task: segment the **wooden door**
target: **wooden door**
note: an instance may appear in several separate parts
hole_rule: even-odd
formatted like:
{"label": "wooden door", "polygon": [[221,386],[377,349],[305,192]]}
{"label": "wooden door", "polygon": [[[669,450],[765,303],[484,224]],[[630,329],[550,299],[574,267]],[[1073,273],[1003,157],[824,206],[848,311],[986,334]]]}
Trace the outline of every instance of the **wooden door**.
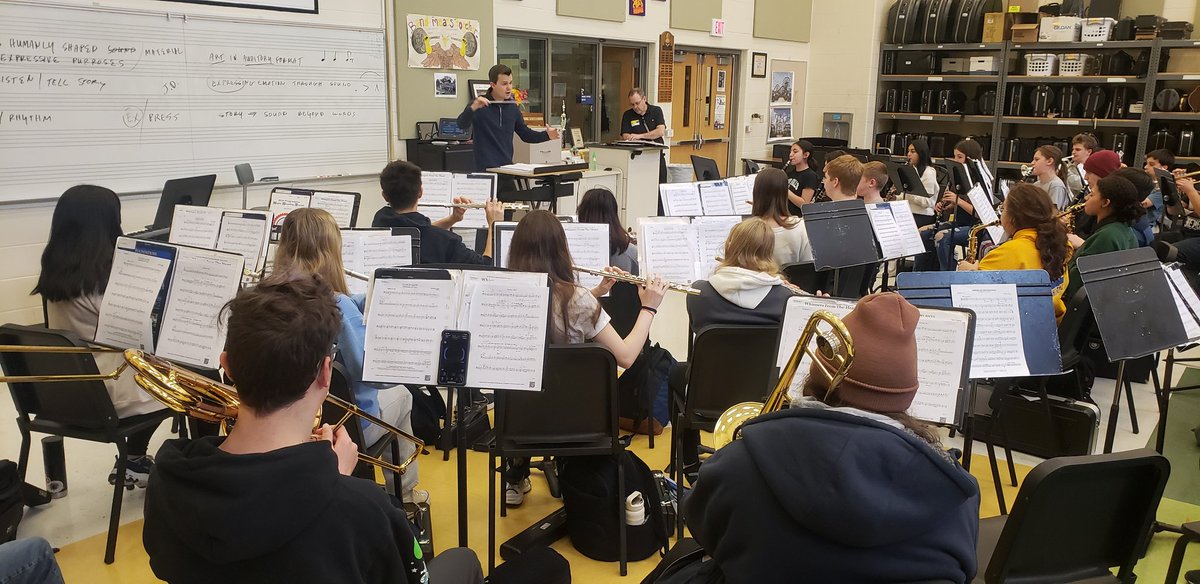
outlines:
{"label": "wooden door", "polygon": [[728,176],[729,148],[735,92],[733,57],[729,55],[716,55],[681,51],[676,53],[674,87],[674,99],[672,103],[672,126],[675,130],[671,153],[671,163],[690,164],[692,154],[714,159],[723,177]]}

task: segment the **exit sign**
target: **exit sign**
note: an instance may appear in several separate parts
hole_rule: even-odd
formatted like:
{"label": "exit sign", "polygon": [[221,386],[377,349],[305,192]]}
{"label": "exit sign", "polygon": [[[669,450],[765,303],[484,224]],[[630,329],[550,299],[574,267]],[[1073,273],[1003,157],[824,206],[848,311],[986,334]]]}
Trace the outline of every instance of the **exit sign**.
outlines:
{"label": "exit sign", "polygon": [[725,30],[725,21],[722,19],[712,19],[711,25],[710,36],[719,37],[723,37]]}

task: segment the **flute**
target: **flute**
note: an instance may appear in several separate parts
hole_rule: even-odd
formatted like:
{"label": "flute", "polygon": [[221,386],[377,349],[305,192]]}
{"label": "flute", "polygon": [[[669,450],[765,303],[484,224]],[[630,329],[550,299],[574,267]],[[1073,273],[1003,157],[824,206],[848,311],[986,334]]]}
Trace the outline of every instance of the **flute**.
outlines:
{"label": "flute", "polygon": [[363,281],[370,281],[370,275],[360,273],[346,268],[344,268],[343,271],[346,276]]}
{"label": "flute", "polygon": [[[577,272],[609,278],[619,281],[631,283],[643,286],[648,285],[648,279],[636,276],[613,273],[573,265],[572,269]],[[691,295],[699,295],[701,291],[683,284],[669,282],[665,282],[667,289],[672,291],[681,292]]]}
{"label": "flute", "polygon": [[[486,202],[480,202],[478,203],[463,203],[437,204],[421,205],[425,206],[449,208],[476,209],[480,209],[485,208]],[[514,202],[505,202],[501,204],[503,210],[522,211],[526,211],[531,209],[530,205],[526,203]]]}

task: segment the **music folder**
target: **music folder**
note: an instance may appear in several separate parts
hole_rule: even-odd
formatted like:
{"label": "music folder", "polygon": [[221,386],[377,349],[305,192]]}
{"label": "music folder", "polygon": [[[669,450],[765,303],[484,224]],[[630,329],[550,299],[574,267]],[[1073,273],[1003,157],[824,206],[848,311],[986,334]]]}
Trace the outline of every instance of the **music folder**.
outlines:
{"label": "music folder", "polygon": [[861,199],[807,204],[804,209],[804,224],[812,247],[815,270],[821,271],[872,263],[881,260],[876,248],[871,221],[864,203]]}
{"label": "music folder", "polygon": [[[919,390],[907,414],[920,420],[937,424],[962,427],[969,397],[969,366],[971,361],[975,323],[974,313],[969,310],[945,307],[918,307],[920,314],[915,333],[917,348]],[[827,311],[842,319],[853,310],[857,302],[852,300],[806,296],[795,296],[788,299],[777,343],[777,366],[782,370],[800,339],[804,328],[812,314],[819,310]],[[805,354],[789,388],[789,397],[793,400],[800,398],[805,378],[810,372],[811,360]]]}
{"label": "music folder", "polygon": [[547,343],[550,300],[549,278],[546,274],[525,272],[415,268],[383,268],[375,270],[365,304],[364,381],[379,383],[436,385],[442,331],[462,330],[470,332],[470,354],[465,386],[492,389],[540,391]]}
{"label": "music folder", "polygon": [[1178,306],[1169,278],[1151,247],[1133,249],[1079,257],[1076,262],[1110,361],[1135,358],[1185,344],[1190,338],[1179,310],[1164,310],[1164,307]]}

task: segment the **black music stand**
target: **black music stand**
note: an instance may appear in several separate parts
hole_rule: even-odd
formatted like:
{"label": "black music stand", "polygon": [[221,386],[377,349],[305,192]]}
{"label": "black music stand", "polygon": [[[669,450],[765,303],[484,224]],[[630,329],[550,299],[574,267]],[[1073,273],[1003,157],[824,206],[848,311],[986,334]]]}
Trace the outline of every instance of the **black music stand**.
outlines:
{"label": "black music stand", "polygon": [[1118,363],[1117,376],[1105,437],[1104,453],[1112,452],[1119,412],[1126,361],[1186,344],[1189,339],[1178,311],[1162,308],[1176,306],[1170,284],[1153,250],[1149,248],[1136,248],[1116,252],[1078,257],[1077,264],[1083,285],[1087,292],[1109,361]]}
{"label": "black music stand", "polygon": [[171,227],[175,205],[207,206],[216,180],[216,174],[210,174],[192,177],[168,180],[164,185],[154,221],[147,229],[154,230]]}
{"label": "black music stand", "polygon": [[[858,297],[858,287],[870,265],[880,260],[873,233],[873,229],[863,201],[859,199],[813,203],[805,206],[805,227],[813,252],[815,271],[833,271],[832,293],[837,296]],[[853,293],[847,294],[843,288],[850,284],[854,285]],[[856,268],[846,273],[844,279],[841,271],[846,268]]]}
{"label": "black music stand", "polygon": [[889,179],[900,192],[926,197],[934,196],[927,192],[915,168],[908,164],[891,161],[886,162]]}

